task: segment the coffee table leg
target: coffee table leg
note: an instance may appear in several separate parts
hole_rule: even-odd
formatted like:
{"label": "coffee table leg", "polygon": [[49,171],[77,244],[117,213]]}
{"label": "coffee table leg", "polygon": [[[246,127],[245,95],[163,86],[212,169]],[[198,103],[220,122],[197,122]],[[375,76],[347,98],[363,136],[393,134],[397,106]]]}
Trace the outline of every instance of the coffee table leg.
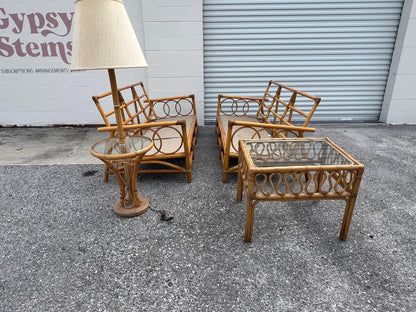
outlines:
{"label": "coffee table leg", "polygon": [[239,169],[238,173],[237,190],[237,201],[240,202],[241,202],[242,198],[243,188],[243,183],[241,173]]}
{"label": "coffee table leg", "polygon": [[254,212],[255,206],[253,203],[252,199],[248,196],[247,197],[247,202],[246,215],[245,234],[244,241],[247,242],[251,242],[253,230],[254,218]]}
{"label": "coffee table leg", "polygon": [[355,204],[356,200],[356,196],[353,197],[346,200],[346,207],[344,213],[343,221],[340,233],[339,239],[345,241],[347,238],[348,232],[352,217]]}

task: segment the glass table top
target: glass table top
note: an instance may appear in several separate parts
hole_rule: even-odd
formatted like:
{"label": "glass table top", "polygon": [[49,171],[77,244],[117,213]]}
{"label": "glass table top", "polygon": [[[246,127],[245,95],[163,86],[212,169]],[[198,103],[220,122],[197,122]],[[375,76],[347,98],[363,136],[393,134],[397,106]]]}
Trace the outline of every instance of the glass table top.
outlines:
{"label": "glass table top", "polygon": [[248,153],[253,163],[257,167],[272,167],[303,166],[354,165],[354,160],[349,158],[347,154],[343,153],[335,144],[325,138],[309,139],[287,139],[253,140],[248,140],[244,142]]}
{"label": "glass table top", "polygon": [[105,155],[112,155],[116,156],[139,152],[147,148],[152,144],[152,140],[146,137],[138,136],[130,136],[125,138],[125,145],[119,144],[119,138],[112,138],[101,141],[96,143],[91,146],[91,150],[98,154]]}

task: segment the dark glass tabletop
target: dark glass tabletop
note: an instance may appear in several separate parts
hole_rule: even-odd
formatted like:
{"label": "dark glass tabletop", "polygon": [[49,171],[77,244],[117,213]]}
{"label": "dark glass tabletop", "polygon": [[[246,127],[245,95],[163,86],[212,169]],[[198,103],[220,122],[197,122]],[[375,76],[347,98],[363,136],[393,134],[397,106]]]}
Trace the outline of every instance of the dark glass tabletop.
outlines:
{"label": "dark glass tabletop", "polygon": [[312,166],[343,165],[353,165],[354,161],[350,159],[336,146],[325,138],[307,139],[299,138],[297,139],[289,139],[249,140],[245,141],[248,153],[254,165],[258,167],[273,167],[296,166]]}

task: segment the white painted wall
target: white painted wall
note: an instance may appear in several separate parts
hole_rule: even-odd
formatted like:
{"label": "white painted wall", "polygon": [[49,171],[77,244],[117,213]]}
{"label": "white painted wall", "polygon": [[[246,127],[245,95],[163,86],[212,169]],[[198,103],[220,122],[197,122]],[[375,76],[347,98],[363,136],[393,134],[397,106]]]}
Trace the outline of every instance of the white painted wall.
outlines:
{"label": "white painted wall", "polygon": [[[68,33],[64,23],[60,21],[58,13],[64,14],[70,19],[70,13],[74,11],[74,0],[57,1],[51,0],[41,0],[37,1],[27,0],[0,0],[0,125],[6,126],[17,125],[45,126],[59,124],[93,124],[102,123],[101,118],[90,96],[103,93],[110,90],[108,74],[105,70],[78,72],[69,72],[69,64],[63,60],[70,57],[70,51],[66,46],[72,39],[72,31]],[[136,0],[125,0],[125,5],[140,42],[144,44],[144,38],[141,7],[141,2]],[[147,82],[147,69],[123,69],[116,71],[119,86],[142,80]],[[38,47],[42,44],[51,42],[55,44],[62,43],[65,47],[64,55],[47,55]],[[36,72],[39,70],[59,70],[59,73]],[[52,21],[53,16],[58,22]],[[58,34],[47,33],[52,31]],[[18,21],[16,25],[14,19]]]}
{"label": "white painted wall", "polygon": [[416,0],[406,0],[403,11],[401,23],[397,39],[395,51],[391,68],[381,115],[380,120],[389,124],[416,124]]}
{"label": "white painted wall", "polygon": [[144,28],[146,47],[146,58],[149,65],[148,72],[148,90],[150,97],[155,98],[159,97],[195,94],[198,120],[198,125],[203,125],[204,110],[203,105],[204,94],[203,77],[203,36],[202,13],[202,1],[190,0],[142,0]]}
{"label": "white painted wall", "polygon": [[[149,64],[149,69],[125,69],[116,71],[119,87],[141,80],[145,83],[151,97],[173,96],[193,93],[196,97],[199,125],[203,124],[204,105],[203,66],[203,35],[202,0],[123,0]],[[21,125],[41,126],[59,124],[96,124],[102,121],[90,97],[110,90],[107,71],[90,71],[75,73],[35,73],[36,68],[69,70],[69,66],[58,56],[38,57],[28,56],[20,57],[15,54],[9,57],[0,56],[0,126]],[[396,62],[392,67],[380,120],[389,123],[416,123],[416,0],[405,0],[405,7],[409,10],[402,20],[401,39],[395,53]],[[74,12],[74,0],[55,1],[51,0],[0,0],[0,9],[5,8],[6,14],[0,11],[0,36],[9,38],[8,45],[19,38],[26,48],[30,41],[39,44],[43,42],[67,42],[71,40],[72,33],[62,37],[51,34],[44,36],[33,31],[28,24],[24,24],[21,33],[13,33],[13,26],[4,27],[5,19],[12,13],[24,14],[39,13],[44,16],[50,12]],[[33,73],[6,73],[6,69],[31,69]],[[55,30],[65,33],[65,28],[56,28]],[[8,54],[0,45],[0,53]]]}

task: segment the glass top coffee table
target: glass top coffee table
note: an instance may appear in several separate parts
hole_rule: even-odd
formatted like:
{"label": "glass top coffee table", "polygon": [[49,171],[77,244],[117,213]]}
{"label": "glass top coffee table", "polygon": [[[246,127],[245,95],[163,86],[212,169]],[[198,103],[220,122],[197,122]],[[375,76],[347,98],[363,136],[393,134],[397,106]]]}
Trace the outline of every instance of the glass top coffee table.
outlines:
{"label": "glass top coffee table", "polygon": [[243,188],[246,192],[247,204],[245,234],[245,241],[250,242],[252,237],[254,218],[254,210],[257,203],[264,201],[320,200],[337,199],[342,199],[346,201],[346,206],[339,239],[346,240],[361,180],[364,170],[364,166],[349,155],[328,138],[295,138],[293,139],[270,139],[240,140],[239,152],[237,200],[242,201]]}

